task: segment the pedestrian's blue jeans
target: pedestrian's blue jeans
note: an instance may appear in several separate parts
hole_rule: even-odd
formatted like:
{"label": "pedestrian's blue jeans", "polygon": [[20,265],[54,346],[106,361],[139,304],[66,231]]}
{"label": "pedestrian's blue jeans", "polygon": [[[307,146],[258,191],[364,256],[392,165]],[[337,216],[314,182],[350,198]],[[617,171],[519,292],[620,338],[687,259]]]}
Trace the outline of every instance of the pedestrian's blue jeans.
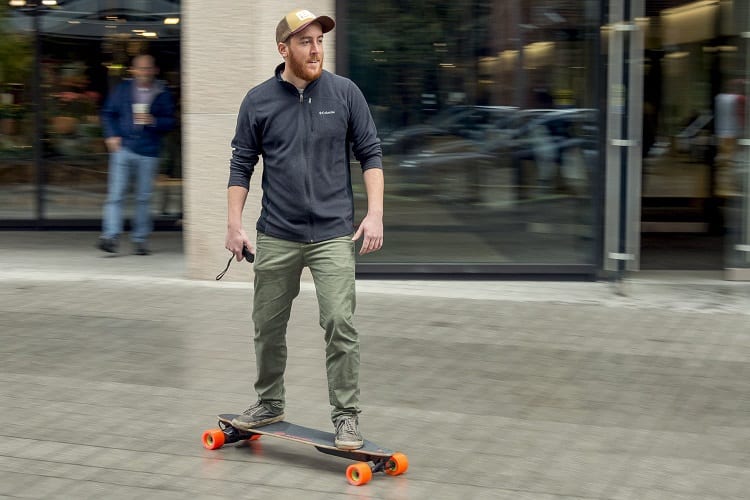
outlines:
{"label": "pedestrian's blue jeans", "polygon": [[123,205],[131,177],[135,176],[135,211],[131,236],[133,242],[142,243],[147,240],[152,230],[151,205],[154,178],[159,158],[139,155],[125,148],[121,148],[110,155],[108,178],[108,193],[103,212],[103,238],[111,239],[119,237],[123,229]]}

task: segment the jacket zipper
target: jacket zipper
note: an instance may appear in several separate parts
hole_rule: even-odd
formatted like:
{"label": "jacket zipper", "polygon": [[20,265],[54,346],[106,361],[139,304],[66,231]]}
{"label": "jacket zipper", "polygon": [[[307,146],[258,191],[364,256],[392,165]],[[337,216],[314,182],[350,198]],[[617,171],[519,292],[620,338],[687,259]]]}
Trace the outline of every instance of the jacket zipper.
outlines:
{"label": "jacket zipper", "polygon": [[[314,243],[313,232],[313,219],[311,187],[311,183],[310,178],[311,174],[309,162],[306,161],[304,176],[305,188],[307,200],[308,214],[308,243]],[[312,131],[312,120],[310,114],[311,98],[308,97],[308,109],[302,108],[302,114],[303,120],[309,120],[309,130]],[[306,154],[310,138],[306,135],[303,140]],[[305,106],[304,92],[299,93],[300,99],[300,105]],[[304,157],[307,158],[307,153]]]}

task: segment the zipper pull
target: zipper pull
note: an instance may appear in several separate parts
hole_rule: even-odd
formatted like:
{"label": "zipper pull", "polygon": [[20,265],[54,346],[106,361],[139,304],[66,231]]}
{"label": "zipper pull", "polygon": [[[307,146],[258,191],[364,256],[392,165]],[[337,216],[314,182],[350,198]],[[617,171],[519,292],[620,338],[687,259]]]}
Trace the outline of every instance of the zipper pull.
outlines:
{"label": "zipper pull", "polygon": [[304,98],[302,93],[299,94],[300,99],[300,103],[303,103],[304,102]]}

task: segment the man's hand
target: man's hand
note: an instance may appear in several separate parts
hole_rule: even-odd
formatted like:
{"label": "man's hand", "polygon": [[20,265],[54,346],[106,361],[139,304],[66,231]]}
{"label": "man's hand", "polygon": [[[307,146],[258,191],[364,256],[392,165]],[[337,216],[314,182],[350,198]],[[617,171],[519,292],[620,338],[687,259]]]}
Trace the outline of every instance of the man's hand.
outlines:
{"label": "man's hand", "polygon": [[352,239],[355,241],[364,236],[359,253],[361,255],[380,250],[383,244],[383,227],[382,216],[369,213],[362,221]]}
{"label": "man's hand", "polygon": [[121,137],[115,136],[105,138],[105,144],[109,153],[113,153],[117,151],[121,148],[121,144],[122,140]]}
{"label": "man's hand", "polygon": [[242,219],[242,213],[248,192],[247,188],[236,186],[230,186],[227,191],[228,212],[227,221],[227,232],[225,242],[225,248],[231,251],[239,262],[244,258],[242,253],[243,245],[246,246],[251,253],[255,253],[254,247],[250,242],[243,228]]}
{"label": "man's hand", "polygon": [[225,243],[225,248],[232,252],[238,262],[243,260],[243,246],[246,246],[251,253],[255,254],[255,248],[250,242],[244,230],[241,227],[237,229],[228,228]]}

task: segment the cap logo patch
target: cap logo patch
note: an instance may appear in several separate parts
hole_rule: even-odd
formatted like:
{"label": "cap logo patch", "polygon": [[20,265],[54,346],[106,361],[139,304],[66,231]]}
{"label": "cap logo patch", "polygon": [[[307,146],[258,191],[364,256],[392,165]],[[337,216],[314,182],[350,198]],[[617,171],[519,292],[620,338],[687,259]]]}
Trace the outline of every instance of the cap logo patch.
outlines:
{"label": "cap logo patch", "polygon": [[315,18],[314,14],[307,10],[301,10],[296,13],[297,18],[301,21],[303,21],[307,19],[310,19]]}

